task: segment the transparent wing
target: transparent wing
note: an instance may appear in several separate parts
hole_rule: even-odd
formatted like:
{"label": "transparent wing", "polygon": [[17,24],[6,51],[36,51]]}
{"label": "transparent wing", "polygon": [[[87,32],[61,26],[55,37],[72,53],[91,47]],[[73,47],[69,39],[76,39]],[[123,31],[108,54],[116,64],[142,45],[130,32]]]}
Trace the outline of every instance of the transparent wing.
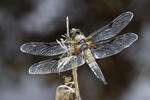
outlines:
{"label": "transparent wing", "polygon": [[[73,68],[75,67],[73,66],[72,67],[73,59],[70,59],[67,63],[66,62],[64,66],[63,64],[64,60],[68,59],[68,57],[65,57],[60,60],[50,60],[52,59],[42,61],[34,64],[29,68],[29,73],[32,74],[42,74],[55,73],[64,72],[72,69]],[[79,67],[85,63],[84,59],[83,58],[82,54],[78,54],[77,56],[76,54],[77,61],[77,65],[76,67]],[[58,67],[59,64],[59,69]]]}
{"label": "transparent wing", "polygon": [[89,38],[92,37],[92,42],[94,43],[104,40],[108,39],[118,34],[122,29],[126,27],[131,20],[133,16],[133,13],[131,12],[126,12],[124,13],[123,13],[107,25],[90,34],[90,36],[88,36]]}
{"label": "transparent wing", "polygon": [[111,56],[120,52],[124,49],[128,47],[139,38],[138,37],[136,34],[132,33],[126,33],[128,34],[121,35],[111,40],[106,41],[103,43],[98,44],[98,46],[94,49],[95,48],[91,49],[92,54],[93,52],[94,57],[98,59],[107,57]]}
{"label": "transparent wing", "polygon": [[21,46],[20,49],[22,52],[31,54],[35,55],[50,56],[58,55],[63,53],[66,52],[59,44],[55,42],[51,43],[39,42],[29,42],[31,43],[26,43]]}

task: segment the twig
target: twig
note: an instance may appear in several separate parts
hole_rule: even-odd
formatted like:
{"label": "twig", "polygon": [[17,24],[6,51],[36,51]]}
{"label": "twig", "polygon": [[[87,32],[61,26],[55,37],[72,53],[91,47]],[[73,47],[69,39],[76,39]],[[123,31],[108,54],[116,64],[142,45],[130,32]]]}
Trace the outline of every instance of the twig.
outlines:
{"label": "twig", "polygon": [[66,19],[66,23],[67,31],[67,35],[70,39],[69,30],[69,17],[67,15]]}
{"label": "twig", "polygon": [[75,91],[76,97],[77,100],[81,100],[79,89],[77,76],[77,68],[73,68],[75,69],[72,69],[73,78],[75,87]]}

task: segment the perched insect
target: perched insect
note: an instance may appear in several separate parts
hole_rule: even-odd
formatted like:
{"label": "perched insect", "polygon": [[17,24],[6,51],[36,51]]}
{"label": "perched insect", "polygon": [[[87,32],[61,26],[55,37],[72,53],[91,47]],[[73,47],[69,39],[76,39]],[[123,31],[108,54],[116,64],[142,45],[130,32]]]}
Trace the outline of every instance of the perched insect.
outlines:
{"label": "perched insect", "polygon": [[42,74],[55,73],[62,72],[73,69],[72,63],[74,62],[74,57],[76,60],[77,67],[79,67],[82,65],[86,62],[97,77],[98,78],[102,80],[104,84],[108,84],[107,83],[98,65],[95,60],[96,59],[100,59],[111,56],[120,52],[124,49],[128,47],[139,38],[138,37],[137,35],[133,33],[128,33],[115,37],[122,29],[126,27],[131,20],[133,16],[133,12],[126,12],[124,13],[123,13],[107,25],[103,27],[92,33],[87,37],[78,29],[72,28],[70,32],[70,37],[66,36],[66,40],[61,39],[61,41],[59,41],[51,43],[38,42],[34,42],[23,44],[20,48],[22,52],[31,54],[36,55],[49,56],[62,55],[57,59],[50,59],[39,62],[32,65],[29,69],[29,73],[32,74]]}

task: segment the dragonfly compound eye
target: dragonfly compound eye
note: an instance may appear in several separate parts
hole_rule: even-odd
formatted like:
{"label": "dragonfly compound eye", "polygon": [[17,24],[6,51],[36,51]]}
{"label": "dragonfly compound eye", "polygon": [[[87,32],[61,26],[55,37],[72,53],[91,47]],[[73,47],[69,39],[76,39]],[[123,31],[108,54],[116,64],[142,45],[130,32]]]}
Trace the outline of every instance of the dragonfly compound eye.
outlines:
{"label": "dragonfly compound eye", "polygon": [[80,34],[80,29],[76,29],[76,34]]}
{"label": "dragonfly compound eye", "polygon": [[75,38],[76,34],[74,31],[69,32],[71,33],[71,37],[74,38]]}

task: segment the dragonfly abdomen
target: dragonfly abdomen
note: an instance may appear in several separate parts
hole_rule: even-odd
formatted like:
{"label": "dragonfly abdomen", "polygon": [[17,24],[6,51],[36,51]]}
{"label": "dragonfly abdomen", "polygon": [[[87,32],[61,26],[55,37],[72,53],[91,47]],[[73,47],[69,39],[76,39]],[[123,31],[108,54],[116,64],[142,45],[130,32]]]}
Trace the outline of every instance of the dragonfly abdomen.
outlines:
{"label": "dragonfly abdomen", "polygon": [[103,74],[95,60],[94,56],[93,55],[89,49],[88,49],[84,51],[83,50],[84,55],[83,53],[85,60],[91,69],[97,77],[98,79],[102,80],[104,84],[108,84],[107,83],[103,75]]}

